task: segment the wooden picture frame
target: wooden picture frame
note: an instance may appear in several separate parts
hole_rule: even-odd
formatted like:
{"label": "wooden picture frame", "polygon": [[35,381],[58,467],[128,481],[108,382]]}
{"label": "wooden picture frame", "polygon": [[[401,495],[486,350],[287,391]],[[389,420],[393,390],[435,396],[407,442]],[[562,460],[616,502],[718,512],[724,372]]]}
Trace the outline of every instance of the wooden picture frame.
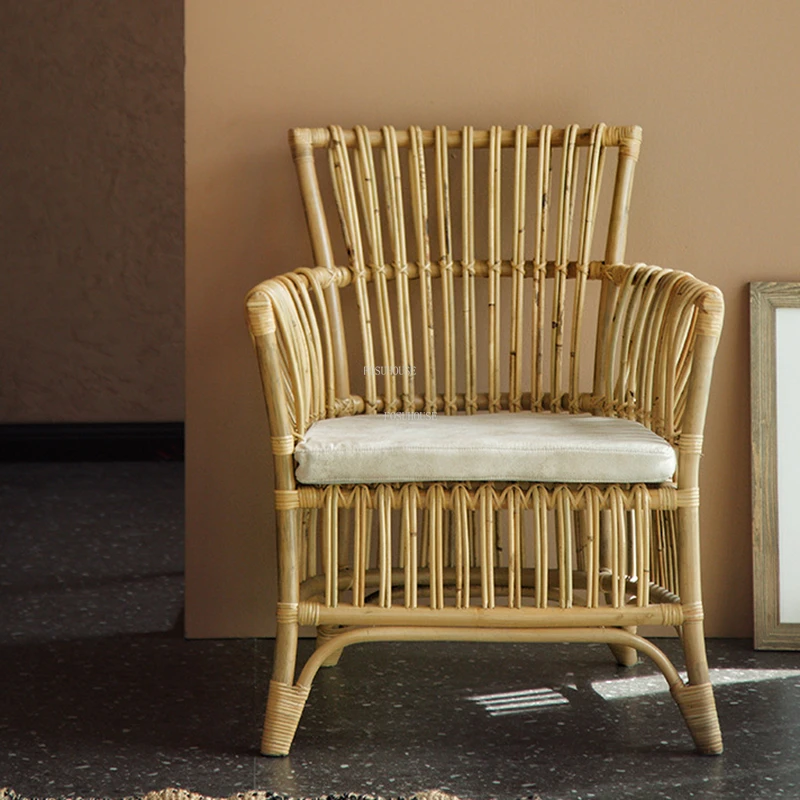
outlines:
{"label": "wooden picture frame", "polygon": [[754,642],[756,649],[800,650],[800,501],[800,352],[800,282],[752,282],[750,286],[751,396],[754,604],[755,623]]}

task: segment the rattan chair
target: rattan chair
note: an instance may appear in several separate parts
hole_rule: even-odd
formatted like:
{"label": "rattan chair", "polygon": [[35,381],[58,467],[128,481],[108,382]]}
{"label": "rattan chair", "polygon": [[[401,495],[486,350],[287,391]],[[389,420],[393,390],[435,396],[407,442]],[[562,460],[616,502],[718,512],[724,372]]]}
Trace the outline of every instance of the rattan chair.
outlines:
{"label": "rattan chair", "polygon": [[[287,755],[315,674],[321,666],[335,664],[344,646],[369,641],[607,642],[620,664],[634,664],[639,650],[662,671],[701,753],[719,754],[722,743],[706,659],[701,598],[698,470],[713,359],[722,325],[722,293],[685,272],[623,263],[631,187],[641,139],[639,127],[591,127],[500,129],[297,129],[289,132],[312,243],[314,265],[263,282],[248,295],[247,312],[265,393],[274,459],[278,547],[277,639],[262,744],[264,754]],[[636,632],[642,624],[675,626],[682,636],[688,682],[659,648]],[[295,678],[299,626],[316,626],[318,647]],[[606,160],[617,164],[602,193],[601,178]],[[593,231],[602,225],[609,233],[595,253]]]}

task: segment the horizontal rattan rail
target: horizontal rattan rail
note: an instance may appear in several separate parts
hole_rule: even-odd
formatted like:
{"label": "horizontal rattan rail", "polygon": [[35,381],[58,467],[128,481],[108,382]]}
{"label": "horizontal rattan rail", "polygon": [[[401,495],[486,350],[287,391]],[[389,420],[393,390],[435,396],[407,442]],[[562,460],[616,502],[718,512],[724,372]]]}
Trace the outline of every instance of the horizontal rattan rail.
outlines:
{"label": "horizontal rattan rail", "polygon": [[[602,144],[606,147],[617,147],[622,146],[635,151],[637,156],[643,132],[639,126],[629,126],[613,127],[604,126]],[[290,131],[289,139],[292,146],[296,148],[306,145],[316,148],[329,147],[334,140],[334,134],[328,127],[314,129],[294,129]],[[473,146],[477,148],[489,148],[492,134],[488,130],[472,131]],[[578,128],[574,144],[578,146],[589,146],[592,142],[593,128]],[[452,147],[459,147],[463,145],[465,133],[461,130],[449,130],[447,134],[447,146]],[[525,143],[527,147],[536,147],[541,143],[542,132],[537,129],[527,129],[525,135]],[[500,142],[502,147],[510,147],[516,143],[515,131],[506,129],[500,133]],[[563,145],[568,132],[564,130],[553,130],[550,136],[552,146],[558,147]],[[384,136],[382,131],[368,131],[369,144],[376,147],[384,144]],[[409,147],[411,134],[409,131],[396,131],[396,139],[398,147]],[[428,147],[435,143],[436,132],[432,130],[425,130],[421,132],[422,145]],[[357,144],[357,135],[355,131],[343,131],[341,139],[349,148]]]}

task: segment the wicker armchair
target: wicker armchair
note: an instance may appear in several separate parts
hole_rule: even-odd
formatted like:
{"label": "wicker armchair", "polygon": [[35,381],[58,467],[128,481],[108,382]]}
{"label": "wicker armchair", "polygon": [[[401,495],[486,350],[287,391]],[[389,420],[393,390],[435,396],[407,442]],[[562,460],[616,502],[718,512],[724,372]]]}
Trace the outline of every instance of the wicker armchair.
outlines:
{"label": "wicker armchair", "polygon": [[[315,674],[351,643],[388,640],[607,642],[620,664],[634,664],[639,650],[662,670],[700,753],[721,753],[722,743],[705,654],[700,572],[698,472],[711,371],[724,313],[721,292],[684,272],[623,263],[632,181],[642,136],[639,127],[489,129],[296,129],[290,134],[316,265],[265,281],[250,292],[246,304],[267,403],[274,459],[278,546],[277,640],[262,743],[264,754],[287,755]],[[665,654],[636,631],[641,624],[674,625],[680,633],[689,677],[686,684]],[[295,679],[297,633],[301,625],[317,626],[317,648]],[[614,177],[601,193],[601,178],[607,154],[617,157]],[[609,232],[598,256],[592,248],[599,219]]]}

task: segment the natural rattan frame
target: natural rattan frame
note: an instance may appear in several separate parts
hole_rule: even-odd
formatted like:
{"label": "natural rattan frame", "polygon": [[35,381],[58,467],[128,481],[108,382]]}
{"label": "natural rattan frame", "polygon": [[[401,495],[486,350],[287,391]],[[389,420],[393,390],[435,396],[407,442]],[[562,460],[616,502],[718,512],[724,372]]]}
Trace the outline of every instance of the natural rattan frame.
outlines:
{"label": "natural rattan frame", "polygon": [[[621,664],[633,664],[639,650],[661,669],[701,753],[720,753],[722,743],[706,659],[701,594],[698,472],[710,379],[723,316],[721,292],[684,272],[623,263],[631,187],[641,139],[640,128],[593,127],[436,130],[295,129],[290,134],[316,265],[260,283],[247,297],[248,322],[257,354],[271,429],[278,539],[277,639],[261,750],[268,755],[287,755],[318,667],[335,664],[343,647],[357,642],[383,640],[608,642]],[[634,418],[675,446],[679,464],[674,480],[658,485],[462,483],[308,486],[295,481],[293,453],[309,426],[321,418],[397,411],[451,414],[506,410],[521,413],[584,413]],[[349,265],[337,266],[314,151],[326,152]],[[635,631],[642,623],[677,626],[684,648],[689,682],[685,683],[664,653]],[[603,261],[590,258],[607,151],[618,151]],[[512,253],[502,258],[502,153],[513,150]],[[589,288],[598,285],[591,385],[583,392],[580,354],[587,337]],[[317,625],[317,650],[295,679],[299,626]],[[482,196],[487,205],[487,258],[476,259],[475,206]],[[461,254],[455,255],[451,185],[461,182]],[[475,152],[488,149],[486,194],[476,191]],[[376,349],[385,363],[415,367],[376,381]],[[562,151],[559,190],[550,187],[556,150]],[[354,392],[350,378],[354,365],[365,373],[363,392]],[[485,339],[478,301],[485,287],[487,303]],[[583,178],[581,214],[574,214],[577,183]],[[429,220],[436,230],[439,255],[432,255]],[[359,353],[347,349],[348,335],[360,343]],[[526,249],[526,231],[533,229],[533,253]],[[510,300],[510,324],[505,326],[504,304]],[[415,241],[415,253],[407,253],[406,237]],[[378,202],[381,175],[386,205]],[[434,180],[429,184],[426,171],[432,161]],[[399,154],[408,153],[406,173]]]}

